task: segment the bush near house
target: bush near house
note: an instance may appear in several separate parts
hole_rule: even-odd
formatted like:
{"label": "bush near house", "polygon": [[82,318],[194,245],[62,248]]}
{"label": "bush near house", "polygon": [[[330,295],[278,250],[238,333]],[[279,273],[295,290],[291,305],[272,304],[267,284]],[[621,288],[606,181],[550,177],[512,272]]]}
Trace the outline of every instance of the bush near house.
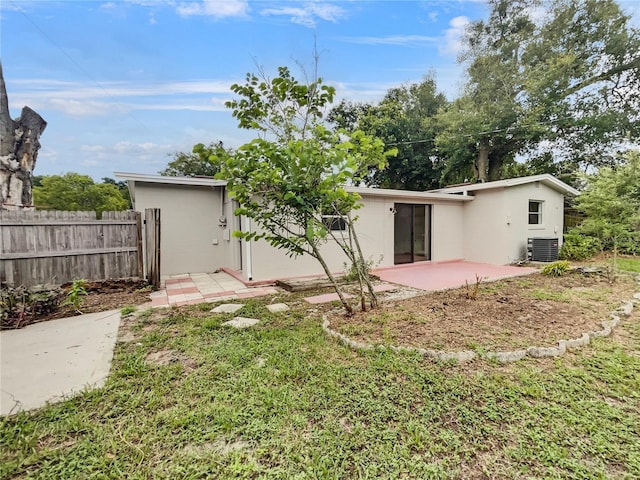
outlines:
{"label": "bush near house", "polygon": [[611,168],[602,168],[594,175],[587,177],[587,187],[576,200],[576,208],[587,216],[585,220],[565,236],[565,241],[561,251],[561,258],[579,260],[589,257],[600,251],[614,250],[620,254],[640,255],[640,150],[629,151],[624,155],[620,164]]}

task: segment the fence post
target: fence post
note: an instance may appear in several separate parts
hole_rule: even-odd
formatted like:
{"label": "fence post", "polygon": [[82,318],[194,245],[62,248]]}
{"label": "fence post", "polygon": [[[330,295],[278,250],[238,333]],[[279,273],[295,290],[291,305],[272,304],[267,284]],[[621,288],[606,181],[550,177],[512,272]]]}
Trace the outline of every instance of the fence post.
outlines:
{"label": "fence post", "polygon": [[144,279],[144,262],[143,251],[142,228],[142,216],[140,212],[135,212],[136,228],[137,255],[137,264],[138,278]]}
{"label": "fence post", "polygon": [[146,261],[147,281],[157,290],[160,286],[160,216],[160,209],[156,208],[145,209],[145,221],[146,227],[145,231],[146,241]]}

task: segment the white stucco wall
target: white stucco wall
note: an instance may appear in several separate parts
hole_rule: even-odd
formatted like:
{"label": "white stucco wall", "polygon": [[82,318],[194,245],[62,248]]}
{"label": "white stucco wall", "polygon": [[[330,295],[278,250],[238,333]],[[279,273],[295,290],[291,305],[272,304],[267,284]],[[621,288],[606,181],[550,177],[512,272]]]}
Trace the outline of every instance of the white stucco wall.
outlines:
{"label": "white stucco wall", "polygon": [[[389,208],[389,203],[383,198],[368,197],[363,200],[364,206],[353,214],[358,217],[356,224],[356,229],[363,253],[366,259],[370,258],[378,265],[393,265],[393,214]],[[308,255],[291,258],[287,256],[284,250],[276,250],[263,240],[252,242],[252,280],[256,281],[300,276],[323,275],[324,271],[316,259]],[[321,251],[326,262],[332,272],[338,273],[344,270],[345,255],[331,238],[322,246]],[[243,271],[246,280],[248,271],[245,264]],[[384,231],[390,232],[385,236]]]}
{"label": "white stucco wall", "polygon": [[[375,267],[394,266],[394,203],[432,204],[431,240],[433,261],[457,260],[463,258],[463,206],[460,202],[417,201],[413,199],[399,199],[372,195],[368,195],[362,199],[364,206],[355,212],[358,218],[356,228],[358,236],[365,259],[373,261]],[[323,270],[317,260],[309,256],[290,258],[282,251],[275,250],[264,241],[252,242],[252,281],[300,276],[323,275]],[[325,259],[332,272],[338,273],[343,271],[346,258],[334,241],[330,240],[321,248]],[[247,268],[242,269],[246,279]]]}
{"label": "white stucco wall", "polygon": [[[224,227],[219,225],[218,219],[222,215],[221,200],[221,189],[204,186],[188,186],[135,182],[135,209],[143,213],[146,208],[160,208],[161,214],[161,276],[182,273],[211,272],[223,266],[235,267],[235,256],[232,242],[238,240],[228,236],[229,240],[225,239]],[[226,211],[228,222],[234,221]],[[232,229],[233,225],[229,222],[228,226]]]}
{"label": "white stucco wall", "polygon": [[[507,264],[525,259],[527,239],[531,237],[557,237],[562,241],[563,212],[564,198],[562,194],[539,182],[504,188],[476,191],[474,201],[464,204],[464,256],[465,260],[497,264]],[[542,214],[543,223],[539,225],[528,225],[529,200],[541,201],[543,209]]]}
{"label": "white stucco wall", "polygon": [[439,261],[458,260],[463,258],[464,252],[464,212],[462,203],[445,203],[440,204],[434,204],[432,208],[432,261]]}
{"label": "white stucco wall", "polygon": [[505,264],[505,250],[509,241],[506,225],[505,189],[493,189],[489,190],[476,192],[474,200],[464,205],[464,245],[463,254],[465,260],[498,264]]}
{"label": "white stucco wall", "polygon": [[[564,216],[564,199],[563,195],[541,183],[537,182],[509,188],[506,192],[506,211],[509,222],[508,227],[509,240],[504,263],[511,263],[525,258],[526,252],[527,239],[533,237],[553,237],[559,239],[559,247],[561,247]],[[529,200],[542,201],[542,225],[528,225],[528,216]]]}

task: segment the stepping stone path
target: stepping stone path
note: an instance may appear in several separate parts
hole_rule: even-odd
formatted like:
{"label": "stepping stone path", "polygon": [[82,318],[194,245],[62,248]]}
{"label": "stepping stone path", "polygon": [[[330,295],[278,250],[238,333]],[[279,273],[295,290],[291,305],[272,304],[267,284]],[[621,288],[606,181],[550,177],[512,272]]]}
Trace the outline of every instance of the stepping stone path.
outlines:
{"label": "stepping stone path", "polygon": [[277,313],[284,312],[290,310],[290,307],[286,304],[282,303],[279,303],[275,304],[267,305],[266,308],[272,313]]}
{"label": "stepping stone path", "polygon": [[222,323],[223,326],[229,326],[238,329],[242,329],[250,327],[255,325],[259,323],[258,319],[243,317],[235,317],[234,319],[226,322]]}
{"label": "stepping stone path", "polygon": [[211,313],[234,313],[244,307],[244,304],[221,304],[211,310]]}

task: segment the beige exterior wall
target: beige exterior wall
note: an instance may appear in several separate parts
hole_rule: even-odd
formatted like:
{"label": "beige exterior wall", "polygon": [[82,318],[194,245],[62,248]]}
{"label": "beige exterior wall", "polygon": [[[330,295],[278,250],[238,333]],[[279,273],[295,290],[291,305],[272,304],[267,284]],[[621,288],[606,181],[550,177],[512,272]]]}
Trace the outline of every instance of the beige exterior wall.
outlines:
{"label": "beige exterior wall", "polygon": [[[463,206],[461,202],[452,203],[439,201],[433,202],[397,199],[369,195],[363,198],[363,207],[355,212],[358,218],[356,225],[357,233],[365,259],[373,261],[375,267],[394,266],[394,203],[432,204],[431,240],[433,261],[455,260],[463,258]],[[267,242],[260,240],[252,243],[251,248],[252,265],[251,276],[254,281],[300,276],[323,275],[322,267],[315,258],[307,255],[289,259],[284,251],[274,249]],[[331,271],[336,273],[343,272],[346,257],[333,240],[329,240],[321,249]],[[243,268],[243,275],[248,279],[247,264]]]}
{"label": "beige exterior wall", "polygon": [[506,226],[505,189],[494,189],[476,192],[474,200],[464,205],[464,247],[463,251],[464,259],[470,261],[500,264],[506,263],[504,254],[508,241]]}
{"label": "beige exterior wall", "polygon": [[[533,237],[553,237],[559,239],[559,248],[562,243],[562,238],[564,215],[564,196],[558,192],[541,183],[537,182],[509,188],[507,192],[506,205],[508,224],[508,247],[506,251],[506,259],[501,263],[511,263],[526,258],[527,239]],[[529,200],[542,201],[542,223],[538,225],[528,225],[528,216]]]}
{"label": "beige exterior wall", "polygon": [[[356,228],[365,258],[373,261],[376,267],[394,266],[394,207],[396,203],[431,205],[431,261],[464,260],[501,264],[506,264],[525,258],[527,238],[533,237],[562,237],[563,217],[563,195],[541,183],[532,183],[507,188],[479,190],[472,201],[447,201],[442,199],[376,195],[366,194],[363,198],[363,207],[355,213],[358,217]],[[251,242],[250,246],[234,237],[232,232],[240,228],[239,219],[233,215],[233,203],[225,197],[223,206],[223,188],[218,186],[176,185],[135,181],[135,208],[143,213],[146,208],[161,208],[161,275],[214,271],[224,266],[242,272],[245,279],[256,281],[290,277],[324,274],[320,264],[310,256],[289,258],[284,251],[275,249],[263,240]],[[321,247],[330,269],[337,273],[343,271],[346,257],[332,239]],[[528,225],[528,200],[542,201],[542,225]],[[248,229],[247,219],[243,219],[242,230]],[[227,220],[226,225],[218,221],[223,214]]]}
{"label": "beige exterior wall", "polygon": [[432,261],[445,261],[462,259],[464,254],[464,225],[463,221],[464,207],[463,203],[443,203],[441,204],[434,204],[432,208]]}
{"label": "beige exterior wall", "polygon": [[[531,237],[556,237],[562,241],[564,198],[562,194],[538,182],[506,188],[476,191],[474,201],[464,204],[464,256],[465,260],[497,264],[509,264],[526,258],[527,239]],[[529,200],[542,201],[542,225],[528,225],[528,216]]]}
{"label": "beige exterior wall", "polygon": [[[230,260],[235,263],[237,247],[231,243],[238,243],[218,221],[223,212],[221,207],[222,189],[203,186],[186,186],[136,182],[135,189],[135,209],[143,213],[146,208],[161,208],[161,276],[182,273],[211,272],[223,266],[236,268],[240,265],[229,265]],[[225,212],[228,221],[233,221],[228,208]],[[233,225],[227,225],[233,230]]]}

